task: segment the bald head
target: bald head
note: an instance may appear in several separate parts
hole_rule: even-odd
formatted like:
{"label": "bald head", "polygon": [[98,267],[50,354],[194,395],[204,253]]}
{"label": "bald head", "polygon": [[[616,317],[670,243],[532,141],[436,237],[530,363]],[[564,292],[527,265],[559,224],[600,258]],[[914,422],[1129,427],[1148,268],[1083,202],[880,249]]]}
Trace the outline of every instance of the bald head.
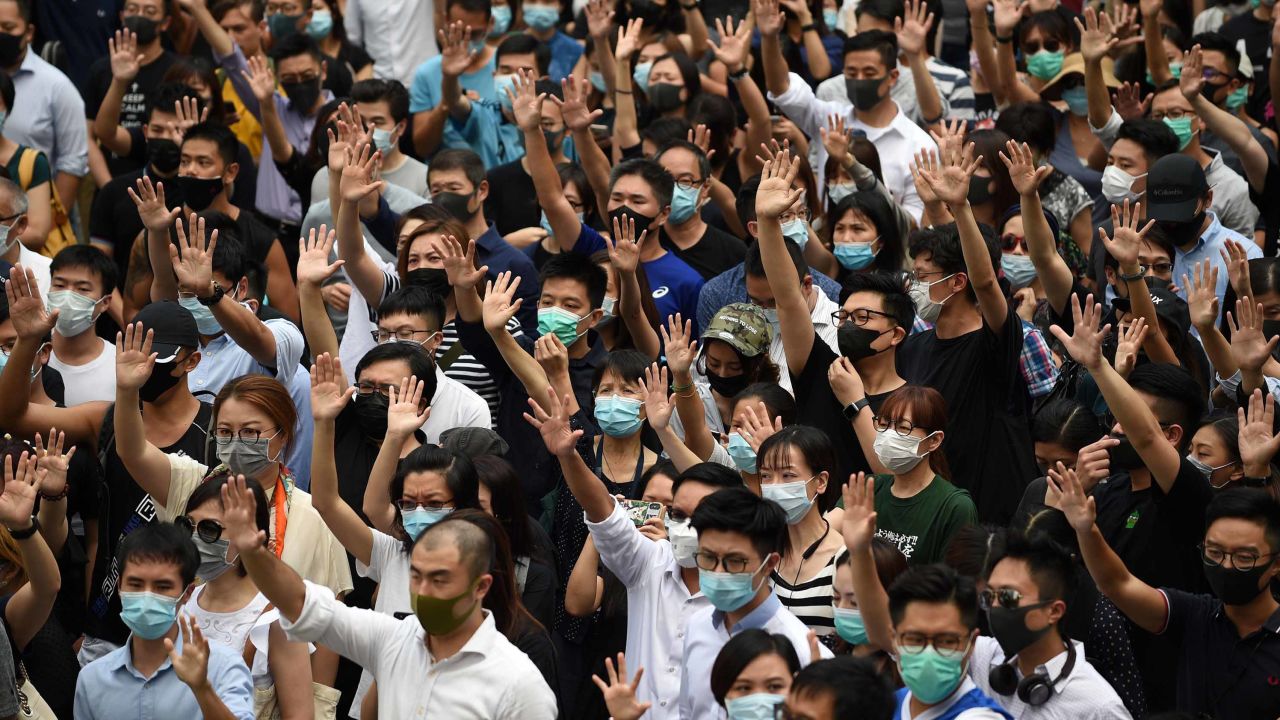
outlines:
{"label": "bald head", "polygon": [[417,544],[428,552],[443,551],[452,549],[457,552],[459,563],[466,568],[469,575],[474,578],[490,571],[491,560],[493,552],[493,543],[487,533],[475,524],[464,519],[450,516],[430,527],[419,537]]}

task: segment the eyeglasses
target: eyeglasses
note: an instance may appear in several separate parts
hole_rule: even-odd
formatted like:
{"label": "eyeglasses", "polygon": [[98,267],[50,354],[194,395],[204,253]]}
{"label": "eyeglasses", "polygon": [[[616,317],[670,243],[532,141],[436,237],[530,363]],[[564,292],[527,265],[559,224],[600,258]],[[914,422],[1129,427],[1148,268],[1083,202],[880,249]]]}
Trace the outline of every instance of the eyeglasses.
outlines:
{"label": "eyeglasses", "polygon": [[675,185],[687,191],[700,188],[705,181],[705,179],[700,179],[683,178],[675,180]]}
{"label": "eyeglasses", "polygon": [[873,426],[879,432],[884,432],[892,429],[899,435],[905,437],[910,436],[913,431],[918,427],[909,421],[903,420],[896,420],[878,415],[873,417]]}
{"label": "eyeglasses", "polygon": [[856,326],[865,326],[873,316],[889,318],[893,317],[886,313],[865,308],[856,308],[850,312],[844,309],[837,310],[831,314],[832,323],[838,327],[851,319]]}
{"label": "eyeglasses", "polygon": [[722,558],[711,552],[699,550],[694,556],[698,567],[703,570],[713,571],[722,566],[725,572],[734,574],[746,572],[749,568],[749,559],[739,556],[728,556]]}
{"label": "eyeglasses", "polygon": [[1173,120],[1179,120],[1185,117],[1195,117],[1195,113],[1190,110],[1186,110],[1179,108],[1174,108],[1167,111],[1154,111],[1150,114],[1153,120],[1161,121],[1167,118]]}
{"label": "eyeglasses", "polygon": [[936,271],[907,271],[903,273],[904,285],[908,285],[915,282],[927,282],[924,278],[934,276],[948,276],[947,271],[941,270]]}
{"label": "eyeglasses", "polygon": [[1042,50],[1050,52],[1058,52],[1062,46],[1060,41],[1055,39],[1046,39],[1043,44],[1038,41],[1027,41],[1022,48],[1025,54],[1030,55],[1038,53]]}
{"label": "eyeglasses", "polygon": [[1174,266],[1172,262],[1155,262],[1157,263],[1143,264],[1139,265],[1140,270],[1144,275],[1148,272],[1152,272],[1163,275],[1171,273]]}
{"label": "eyeglasses", "polygon": [[447,503],[438,501],[424,502],[406,498],[400,500],[396,503],[402,512],[409,512],[419,508],[438,510],[447,509],[452,510],[454,508],[451,502]]}
{"label": "eyeglasses", "polygon": [[1020,246],[1026,248],[1026,240],[1025,236],[1021,236],[1010,233],[1007,233],[1001,236],[1001,246],[1004,252],[1011,252],[1015,250]]}
{"label": "eyeglasses", "polygon": [[293,15],[301,15],[304,11],[298,4],[291,2],[282,2],[280,3],[268,3],[265,7],[265,12],[267,16],[278,14]]}
{"label": "eyeglasses", "polygon": [[[1023,596],[1020,591],[1010,588],[993,589],[989,588],[978,594],[979,607],[984,610],[989,610],[997,606],[1002,608],[1011,609],[1020,608],[1019,604]],[[1026,606],[1029,610],[1048,606],[1053,601],[1043,601]]]}
{"label": "eyeglasses", "polygon": [[220,538],[225,528],[215,520],[205,519],[197,522],[187,515],[176,517],[174,524],[188,533],[194,533],[202,540],[207,543],[216,543]]}
{"label": "eyeglasses", "polygon": [[276,429],[276,432],[264,439],[269,440],[273,438],[278,434],[278,428],[273,428],[266,430],[262,430],[247,428],[243,428],[238,431],[233,431],[228,428],[216,428],[214,434],[214,438],[217,444],[224,445],[229,444],[233,439],[237,438],[243,442],[248,443],[255,443],[262,439],[262,434]]}
{"label": "eyeglasses", "polygon": [[1277,553],[1260,554],[1255,551],[1245,550],[1231,552],[1201,543],[1198,547],[1201,552],[1201,558],[1205,565],[1225,567],[1225,561],[1230,558],[1232,568],[1238,571],[1248,571],[1253,569],[1262,558],[1273,556]]}
{"label": "eyeglasses", "polygon": [[159,18],[163,13],[163,9],[159,6],[143,6],[136,3],[130,3],[125,5],[123,11],[123,15],[127,17],[141,15],[150,18]]}
{"label": "eyeglasses", "polygon": [[931,645],[943,657],[954,658],[962,655],[968,649],[968,635],[945,633],[931,636],[922,633],[910,632],[900,634],[897,643],[899,651],[908,654],[915,655],[922,652]]}
{"label": "eyeglasses", "polygon": [[415,336],[419,334],[427,334],[428,336],[422,343],[428,342],[439,332],[430,330],[421,330],[410,328],[401,328],[393,331],[380,329],[369,331],[375,342],[381,344],[393,339],[404,342],[408,342],[415,341]]}
{"label": "eyeglasses", "polygon": [[399,385],[390,383],[381,385],[365,381],[356,384],[357,396],[364,397],[371,397],[375,392],[389,399],[392,390],[399,390]]}
{"label": "eyeglasses", "polygon": [[793,211],[789,210],[785,212],[779,217],[779,221],[782,225],[798,219],[807,222],[810,218],[810,214],[807,208],[805,208],[798,211]]}
{"label": "eyeglasses", "polygon": [[1202,69],[1202,78],[1206,81],[1212,84],[1221,85],[1228,83],[1231,79],[1231,75],[1219,71],[1213,68],[1206,67]]}

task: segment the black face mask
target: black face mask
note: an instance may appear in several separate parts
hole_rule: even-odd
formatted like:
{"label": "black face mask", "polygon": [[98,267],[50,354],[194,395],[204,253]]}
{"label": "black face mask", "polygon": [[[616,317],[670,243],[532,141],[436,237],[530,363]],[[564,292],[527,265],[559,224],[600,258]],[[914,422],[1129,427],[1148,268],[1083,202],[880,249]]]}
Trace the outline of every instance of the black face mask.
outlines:
{"label": "black face mask", "polygon": [[663,6],[660,6],[650,0],[631,0],[630,5],[630,11],[627,15],[631,18],[643,18],[645,27],[655,27],[663,22],[668,14]]}
{"label": "black face mask", "polygon": [[624,221],[624,215],[634,221],[634,238],[638,241],[643,233],[649,229],[651,224],[655,218],[650,216],[644,215],[624,205],[609,212],[610,222],[607,227],[612,228],[612,220],[617,220],[620,227]]}
{"label": "black face mask", "polygon": [[988,202],[992,199],[993,194],[990,188],[990,178],[974,175],[971,179],[967,197],[970,205],[981,205]]}
{"label": "black face mask", "polygon": [[153,367],[148,379],[138,390],[139,398],[144,402],[153,403],[185,377],[185,373],[174,377],[171,372],[174,368],[172,363],[161,364],[157,362]]}
{"label": "black face mask", "polygon": [[1178,247],[1184,247],[1192,244],[1198,239],[1205,217],[1205,211],[1200,211],[1191,220],[1183,222],[1158,221],[1157,224],[1164,235],[1172,244]]}
{"label": "black face mask", "polygon": [[464,223],[468,221],[475,216],[479,209],[473,210],[469,209],[469,204],[474,194],[467,194],[447,192],[441,192],[430,195],[432,204],[438,205],[456,219]]}
{"label": "black face mask", "polygon": [[874,350],[870,345],[884,333],[854,325],[850,320],[837,329],[837,337],[838,347],[842,355],[854,363],[877,354],[884,350]]}
{"label": "black face mask", "polygon": [[1226,605],[1239,606],[1249,604],[1265,589],[1258,586],[1262,576],[1270,567],[1271,563],[1264,563],[1246,571],[1242,571],[1219,565],[1204,565],[1204,572],[1207,580],[1215,595]]}
{"label": "black face mask", "polygon": [[708,370],[706,374],[711,389],[723,397],[728,398],[736,397],[740,392],[748,386],[749,382],[749,376],[745,373],[736,376],[728,377],[720,376]]}
{"label": "black face mask", "polygon": [[661,113],[669,112],[678,108],[684,103],[679,97],[684,86],[667,83],[651,83],[646,93],[653,111]]}
{"label": "black face mask", "polygon": [[23,35],[17,35],[0,32],[0,64],[6,67],[10,67],[18,64],[21,58],[24,48],[23,44],[25,39]]}
{"label": "black face mask", "polygon": [[447,297],[452,291],[446,271],[439,268],[420,268],[407,272],[404,284],[409,286],[423,287],[432,294],[442,298]]}
{"label": "black face mask", "polygon": [[986,613],[992,634],[999,644],[1006,658],[1012,657],[1038,640],[1050,631],[1053,626],[1049,625],[1037,630],[1028,629],[1025,619],[1029,612],[1045,607],[1049,603],[1045,602],[1014,608],[1006,608],[998,606],[991,607]]}
{"label": "black face mask", "polygon": [[886,79],[888,75],[884,77],[871,79],[852,79],[846,78],[846,92],[850,100],[858,111],[865,112],[870,111],[884,99],[879,94],[879,89]]}
{"label": "black face mask", "polygon": [[1111,473],[1136,470],[1145,466],[1144,462],[1126,436],[1112,436],[1119,440],[1120,444],[1109,449],[1109,463]]}
{"label": "black face mask", "polygon": [[319,98],[321,91],[320,80],[317,76],[314,80],[291,83],[281,83],[282,88],[288,97],[292,106],[305,114],[309,114]]}
{"label": "black face mask", "polygon": [[135,15],[123,19],[123,23],[124,27],[135,34],[138,45],[143,46],[152,43],[156,38],[158,34],[158,21],[139,15]]}
{"label": "black face mask", "polygon": [[147,161],[149,165],[159,173],[165,175],[171,175],[178,170],[180,163],[180,149],[177,143],[168,139],[158,138],[146,140]]}
{"label": "black face mask", "polygon": [[370,395],[357,397],[355,405],[357,420],[361,430],[368,439],[379,442],[383,440],[387,431],[389,399],[377,392]]}
{"label": "black face mask", "polygon": [[176,179],[176,184],[186,205],[195,212],[201,212],[208,208],[212,203],[224,190],[224,185],[221,177],[213,178],[202,178],[179,175]]}

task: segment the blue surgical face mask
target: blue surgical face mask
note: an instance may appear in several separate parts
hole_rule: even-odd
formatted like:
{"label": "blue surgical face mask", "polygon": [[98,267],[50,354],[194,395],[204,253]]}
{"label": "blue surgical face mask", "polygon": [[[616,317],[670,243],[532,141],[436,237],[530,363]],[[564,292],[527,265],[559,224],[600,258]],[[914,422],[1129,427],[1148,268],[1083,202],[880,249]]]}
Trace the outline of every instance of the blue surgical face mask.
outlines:
{"label": "blue surgical face mask", "polygon": [[678,184],[674,186],[671,204],[671,209],[669,217],[671,222],[678,225],[684,223],[692,218],[697,211],[700,188],[695,187],[685,188]]}
{"label": "blue surgical face mask", "polygon": [[785,702],[785,696],[767,693],[757,693],[726,700],[725,705],[729,720],[773,720],[777,708]]}
{"label": "blue surgical face mask", "polygon": [[803,250],[809,238],[806,220],[798,217],[782,225],[782,232],[784,237],[793,241]]}
{"label": "blue surgical face mask", "polygon": [[523,18],[530,28],[540,31],[545,31],[555,27],[559,19],[559,9],[553,6],[525,4],[522,9]]}
{"label": "blue surgical face mask", "polygon": [[312,18],[306,28],[308,35],[317,41],[327,38],[331,32],[333,23],[331,12],[323,10],[315,10],[312,14]]}
{"label": "blue surgical face mask", "polygon": [[699,569],[700,590],[716,609],[722,612],[732,612],[746,605],[754,598],[760,586],[753,582],[755,574],[766,564],[763,562],[754,572],[731,573],[710,571]]}
{"label": "blue surgical face mask", "polygon": [[637,64],[633,71],[633,80],[638,88],[644,92],[648,92],[648,80],[653,63],[651,62]]}
{"label": "blue surgical face mask", "polygon": [[415,541],[430,527],[443,519],[453,512],[453,508],[426,508],[419,506],[412,510],[402,512],[402,524],[409,537]]}
{"label": "blue surgical face mask", "polygon": [[842,243],[833,245],[833,254],[843,268],[850,270],[860,270],[865,268],[875,261],[876,254],[873,248],[873,243]]}
{"label": "blue surgical face mask", "polygon": [[375,128],[372,134],[372,138],[376,148],[384,154],[384,156],[394,148],[393,137],[393,131],[379,128]]}
{"label": "blue surgical face mask", "polygon": [[484,40],[473,40],[468,42],[468,51],[473,55],[479,55],[485,48],[485,44]]}
{"label": "blue surgical face mask", "polygon": [[1006,253],[1001,256],[1001,266],[1006,277],[1016,290],[1028,286],[1037,276],[1036,269],[1030,257],[1025,255],[1018,255]]}
{"label": "blue surgical face mask", "polygon": [[509,30],[512,19],[512,10],[510,6],[492,6],[491,13],[494,25],[489,37],[495,37],[503,35]]}
{"label": "blue surgical face mask", "polygon": [[727,451],[734,463],[740,471],[755,474],[757,470],[757,456],[756,452],[740,433],[732,432],[729,436]]}
{"label": "blue surgical face mask", "polygon": [[1062,100],[1067,104],[1070,113],[1078,117],[1085,117],[1088,113],[1088,102],[1086,90],[1083,86],[1077,86],[1063,91],[1061,95]]}
{"label": "blue surgical face mask", "polygon": [[828,30],[833,31],[837,29],[839,17],[839,13],[837,9],[824,8],[822,12],[823,20]]}
{"label": "blue surgical face mask", "polygon": [[601,72],[599,71],[593,70],[589,72],[590,82],[597,91],[602,93],[606,92],[607,88],[605,81]]}
{"label": "blue surgical face mask", "polygon": [[198,331],[204,336],[215,336],[223,331],[219,322],[213,314],[211,308],[200,303],[196,297],[195,296],[179,297],[179,304],[191,313],[196,322]]}
{"label": "blue surgical face mask", "polygon": [[616,438],[629,437],[639,430],[643,421],[638,415],[643,401],[614,394],[607,397],[597,397],[595,401],[594,416],[599,427],[606,435]]}
{"label": "blue surgical face mask", "polygon": [[847,197],[853,194],[856,190],[856,185],[852,182],[844,183],[827,184],[828,200],[833,204],[837,204]]}
{"label": "blue surgical face mask", "polygon": [[816,476],[807,480],[785,483],[761,484],[762,497],[778,504],[786,512],[788,524],[793,525],[801,521],[813,505],[813,499],[808,496],[808,484],[814,480]]}
{"label": "blue surgical face mask", "polygon": [[839,636],[845,641],[855,645],[861,645],[869,642],[864,622],[860,611],[856,609],[833,608],[835,628]]}
{"label": "blue surgical face mask", "polygon": [[577,329],[578,325],[583,318],[559,307],[546,307],[538,309],[538,327],[540,336],[553,332],[567,348],[581,336]]}
{"label": "blue surgical face mask", "polygon": [[[544,211],[541,213],[539,225],[547,234],[549,236],[554,236],[554,232]],[[585,213],[577,213],[577,216],[580,223],[584,221]]]}
{"label": "blue surgical face mask", "polygon": [[901,647],[897,648],[899,669],[902,679],[913,695],[923,703],[931,705],[946,699],[959,685],[964,675],[963,662],[965,653],[958,653],[954,657],[941,655],[933,646],[927,646],[918,653],[904,652]]}
{"label": "blue surgical face mask", "polygon": [[139,592],[119,591],[121,605],[121,619],[132,632],[142,638],[149,640],[159,639],[167,633],[176,620],[178,598],[145,591]]}
{"label": "blue surgical face mask", "polygon": [[494,76],[493,83],[496,101],[505,109],[509,111],[512,109],[512,100],[507,95],[506,91],[509,87],[513,92],[515,91],[514,82],[515,76],[511,74],[499,74]]}
{"label": "blue surgical face mask", "polygon": [[1248,90],[1247,86],[1241,86],[1227,96],[1224,103],[1227,110],[1236,110],[1245,105],[1248,100]]}

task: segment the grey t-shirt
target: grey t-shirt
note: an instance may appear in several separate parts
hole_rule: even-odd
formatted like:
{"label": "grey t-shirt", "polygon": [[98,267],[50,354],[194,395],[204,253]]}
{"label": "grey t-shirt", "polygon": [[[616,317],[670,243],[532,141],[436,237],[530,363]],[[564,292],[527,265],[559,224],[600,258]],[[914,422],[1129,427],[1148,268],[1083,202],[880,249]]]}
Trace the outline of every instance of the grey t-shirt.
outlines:
{"label": "grey t-shirt", "polygon": [[[391,184],[396,185],[424,199],[428,196],[427,173],[427,165],[413,158],[405,156],[402,164],[394,170],[382,170],[381,178]],[[326,167],[322,167],[316,173],[311,183],[312,199],[313,204],[317,202],[328,198],[329,172]]]}

